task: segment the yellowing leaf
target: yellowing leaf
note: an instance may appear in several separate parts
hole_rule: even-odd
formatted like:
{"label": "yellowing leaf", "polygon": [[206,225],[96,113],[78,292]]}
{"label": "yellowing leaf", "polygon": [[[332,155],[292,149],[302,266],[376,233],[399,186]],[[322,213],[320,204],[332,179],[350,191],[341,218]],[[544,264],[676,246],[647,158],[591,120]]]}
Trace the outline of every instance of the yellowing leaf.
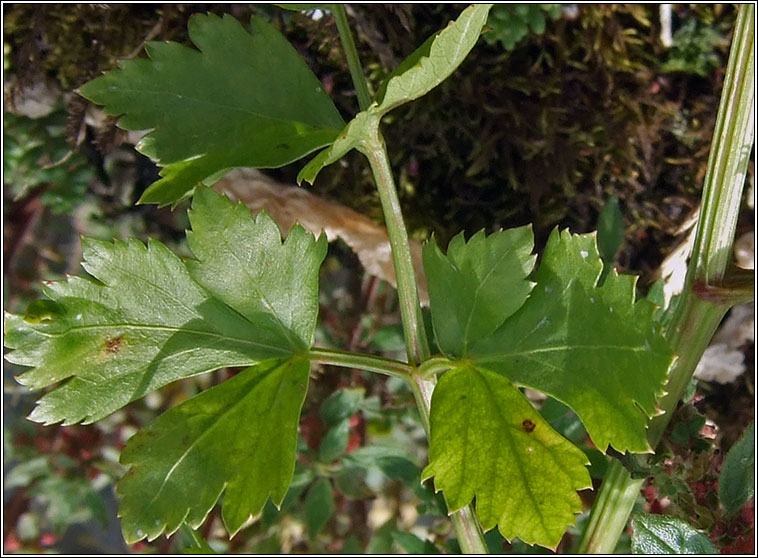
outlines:
{"label": "yellowing leaf", "polygon": [[434,476],[435,488],[444,492],[451,512],[464,507],[475,497],[477,515],[485,531],[497,524],[501,533],[508,539],[518,537],[525,542],[555,548],[569,524],[573,524],[582,507],[576,491],[592,486],[586,466],[589,462],[583,453],[553,430],[528,401],[508,380],[495,373],[465,365],[446,372],[440,379],[433,394],[431,414],[430,462],[423,474],[424,479]]}

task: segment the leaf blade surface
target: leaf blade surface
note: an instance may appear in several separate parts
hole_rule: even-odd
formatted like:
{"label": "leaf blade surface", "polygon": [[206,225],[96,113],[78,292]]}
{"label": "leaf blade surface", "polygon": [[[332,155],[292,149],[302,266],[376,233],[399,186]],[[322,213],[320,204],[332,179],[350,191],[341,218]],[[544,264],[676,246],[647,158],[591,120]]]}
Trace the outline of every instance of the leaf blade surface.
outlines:
{"label": "leaf blade surface", "polygon": [[171,409],[130,439],[121,456],[121,463],[131,465],[131,469],[119,483],[118,489],[121,499],[120,513],[125,540],[132,543],[146,537],[151,540],[163,533],[174,533],[184,521],[194,529],[200,525],[223,492],[222,518],[230,534],[234,535],[250,517],[260,512],[269,496],[277,506],[283,501],[294,471],[298,422],[308,383],[309,363],[304,358],[286,361],[271,361],[257,365]]}
{"label": "leaf blade surface", "polygon": [[739,440],[731,448],[724,461],[720,475],[718,489],[719,499],[728,516],[736,514],[754,493],[754,479],[753,472],[755,468],[755,436],[754,425],[752,421]]}
{"label": "leaf blade surface", "polygon": [[197,50],[174,43],[147,43],[148,59],[122,61],[119,68],[84,85],[79,92],[86,98],[104,106],[107,114],[120,115],[119,126],[128,130],[152,130],[140,143],[138,150],[158,161],[163,168],[160,180],[150,186],[141,199],[142,203],[173,204],[188,196],[198,183],[220,177],[225,170],[240,166],[262,168],[282,166],[332,142],[344,126],[344,122],[318,80],[288,41],[273,26],[258,18],[252,18],[252,34],[248,33],[233,16],[194,15],[188,24],[189,35]]}
{"label": "leaf blade surface", "polygon": [[533,238],[530,226],[498,231],[486,237],[482,230],[466,242],[462,234],[453,238],[448,247],[447,255],[443,255],[433,240],[423,247],[424,268],[426,272],[431,303],[433,324],[438,344],[445,354],[460,357],[466,355],[470,344],[491,334],[524,303],[534,285],[526,279],[535,264],[535,258],[532,254]]}
{"label": "leaf blade surface", "polygon": [[422,478],[434,477],[435,488],[445,493],[451,512],[460,509],[476,497],[476,512],[485,531],[496,525],[507,539],[518,537],[525,542],[555,548],[568,525],[573,523],[582,506],[576,491],[590,486],[590,478],[585,465],[590,463],[582,452],[555,432],[518,390],[507,380],[498,374],[468,366],[461,366],[445,373],[440,379],[433,394],[431,416],[430,462],[422,474]]}
{"label": "leaf blade surface", "polygon": [[[17,380],[35,390],[67,379],[66,383],[42,397],[29,418],[46,424],[92,422],[170,382],[227,366],[249,366],[265,360],[287,358],[310,347],[317,314],[318,269],[325,253],[325,239],[318,241],[299,228],[283,244],[277,226],[267,218],[255,222],[247,209],[236,207],[221,195],[202,188],[193,208],[198,226],[190,236],[201,257],[189,267],[160,242],[106,242],[83,239],[83,266],[92,278],[74,277],[44,287],[48,300],[33,302],[25,316],[6,315],[4,344],[13,350],[5,356],[9,362],[30,367]],[[204,222],[215,213],[225,234],[240,244],[236,267],[224,262],[234,247],[217,248],[220,232]],[[193,279],[193,273],[207,289]]]}
{"label": "leaf blade surface", "polygon": [[263,315],[272,317],[274,325],[284,336],[289,338],[294,349],[308,349],[312,343],[318,311],[318,270],[326,254],[327,242],[324,234],[317,240],[298,225],[294,226],[283,243],[278,226],[264,211],[253,218],[243,203],[234,204],[229,198],[205,187],[200,187],[197,191],[189,217],[193,229],[187,233],[188,243],[197,260],[187,262],[190,275],[209,292],[254,323]]}
{"label": "leaf blade surface", "polygon": [[632,541],[632,553],[637,554],[718,554],[717,550],[709,539],[682,520],[671,516],[639,513],[632,516],[631,525],[633,530]]}
{"label": "leaf blade surface", "polygon": [[634,288],[635,278],[611,271],[602,287],[596,287],[602,267],[593,235],[574,235],[556,230],[549,238],[541,264],[534,278],[537,284],[524,305],[491,336],[476,343],[469,352],[475,364],[502,374],[516,384],[539,390],[565,403],[577,413],[597,447],[604,452],[610,444],[619,451],[650,452],[646,436],[647,420],[657,413],[656,399],[660,394],[673,357],[653,319],[654,306],[645,300],[635,301]]}
{"label": "leaf blade surface", "polygon": [[50,300],[44,318],[34,323],[17,316],[6,316],[6,345],[15,350],[5,356],[12,363],[35,367],[19,376],[19,382],[35,390],[71,377],[64,385],[44,396],[31,414],[30,419],[48,424],[62,421],[66,424],[95,421],[149,392],[175,380],[226,366],[246,366],[265,359],[286,357],[291,352],[286,339],[265,324],[257,331],[237,313],[209,295],[191,279],[183,263],[161,243],[152,241],[146,246],[137,241],[111,243],[85,239],[83,243],[84,267],[95,280],[75,277],[48,285],[45,291]]}

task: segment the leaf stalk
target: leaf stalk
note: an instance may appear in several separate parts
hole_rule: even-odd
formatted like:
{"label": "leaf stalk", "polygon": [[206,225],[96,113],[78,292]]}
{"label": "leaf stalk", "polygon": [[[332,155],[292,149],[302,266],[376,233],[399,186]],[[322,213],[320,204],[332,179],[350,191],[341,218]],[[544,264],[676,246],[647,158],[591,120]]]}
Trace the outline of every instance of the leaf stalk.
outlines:
{"label": "leaf stalk", "polygon": [[414,368],[403,362],[379,356],[341,351],[321,348],[312,348],[307,354],[307,358],[313,362],[363,370],[401,378],[407,380],[414,374]]}

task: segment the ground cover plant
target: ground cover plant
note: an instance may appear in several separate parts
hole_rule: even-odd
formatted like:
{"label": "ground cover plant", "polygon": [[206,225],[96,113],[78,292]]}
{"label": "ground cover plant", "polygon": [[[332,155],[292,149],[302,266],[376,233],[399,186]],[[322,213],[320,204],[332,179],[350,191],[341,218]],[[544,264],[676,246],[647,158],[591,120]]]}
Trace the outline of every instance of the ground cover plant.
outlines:
{"label": "ground cover plant", "polygon": [[[253,18],[250,33],[233,17],[194,16],[188,30],[197,50],[168,42],[148,44],[149,59],[133,60],[80,88],[80,93],[118,116],[123,129],[151,129],[139,149],[162,165],[161,177],[143,194],[142,203],[174,204],[192,196],[187,239],[192,257],[181,259],[160,243],[83,241],[83,267],[90,277],[75,277],[45,286],[46,299],[33,303],[24,315],[6,315],[7,360],[33,368],[19,377],[20,383],[36,389],[67,381],[41,398],[30,418],[44,424],[93,422],[171,382],[228,366],[248,368],[171,409],[130,439],[120,458],[129,469],[118,487],[123,530],[128,543],[200,526],[220,498],[223,521],[232,536],[271,503],[282,506],[293,483],[300,413],[308,389],[310,364],[316,362],[366,370],[405,380],[413,393],[430,443],[429,462],[422,473],[443,496],[463,552],[483,552],[487,547],[482,531],[496,527],[504,537],[554,549],[583,506],[576,491],[591,487],[587,455],[558,433],[518,388],[528,387],[546,393],[575,411],[598,451],[615,455],[582,544],[586,551],[614,548],[642,482],[627,471],[649,466],[633,456],[654,450],[709,337],[730,305],[750,297],[741,274],[726,275],[741,184],[751,144],[752,82],[743,78],[753,58],[731,63],[735,93],[725,98],[740,110],[724,112],[713,154],[737,152],[738,156],[714,167],[708,175],[701,231],[685,293],[666,316],[657,315],[654,302],[636,297],[634,277],[619,274],[600,257],[595,237],[554,230],[537,265],[532,230],[529,226],[453,238],[444,250],[431,238],[422,253],[430,294],[431,324],[424,323],[407,236],[380,126],[381,119],[398,107],[423,96],[450,76],[477,42],[487,20],[489,4],[470,7],[404,61],[372,97],[367,89],[343,20],[342,30],[362,112],[346,124],[319,82],[292,47],[265,21]],[[404,360],[313,347],[318,309],[318,271],[326,253],[326,241],[295,227],[283,241],[275,224],[264,212],[256,216],[206,187],[232,167],[277,167],[321,149],[301,171],[300,179],[314,183],[320,171],[354,149],[367,157],[381,200],[395,262],[406,355]],[[690,528],[674,518],[664,525],[644,515],[636,517],[637,548],[649,548],[640,534]],[[752,38],[752,12],[744,9],[737,30]],[[608,503],[602,497],[613,489],[630,495]],[[336,433],[345,428],[345,416],[331,421]],[[308,493],[328,492],[328,485],[316,483]],[[339,6],[328,6],[340,21],[345,17]],[[753,52],[735,38],[741,52]]]}

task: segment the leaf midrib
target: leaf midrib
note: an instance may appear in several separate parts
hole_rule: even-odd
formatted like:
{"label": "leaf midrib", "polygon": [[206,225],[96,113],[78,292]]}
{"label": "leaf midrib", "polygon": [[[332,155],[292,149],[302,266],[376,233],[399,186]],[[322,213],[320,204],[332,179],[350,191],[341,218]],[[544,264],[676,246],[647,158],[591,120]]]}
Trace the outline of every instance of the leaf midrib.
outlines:
{"label": "leaf midrib", "polygon": [[[475,313],[474,311],[477,305],[479,295],[485,284],[489,278],[502,261],[514,251],[510,248],[502,253],[495,263],[493,264],[478,284],[474,294],[474,300],[470,309],[463,338],[464,344],[464,355],[467,351],[469,342],[469,332],[472,320]],[[501,319],[500,323],[495,326],[492,331],[496,330],[509,316]]]}
{"label": "leaf midrib", "polygon": [[[223,104],[212,100],[170,91],[143,89],[124,87],[119,87],[120,92],[142,95],[152,95],[157,97],[166,96],[171,96],[184,101],[190,101],[207,105],[212,108],[220,109],[232,113],[240,113],[249,117],[256,118],[266,121],[278,122],[287,124],[291,123],[295,123],[314,128],[316,128],[320,131],[325,130],[331,130],[338,134],[343,128],[334,128],[319,124],[315,124],[295,118],[288,118],[263,114],[255,110],[239,106]],[[134,112],[126,112],[124,115],[134,117]],[[159,129],[157,123],[154,127],[155,130]],[[234,124],[240,124],[237,120]],[[223,129],[226,127],[220,127],[219,129]],[[222,119],[216,119],[217,122]],[[114,103],[109,104],[111,107]]]}
{"label": "leaf midrib", "polygon": [[234,337],[217,333],[206,331],[174,326],[147,324],[118,323],[92,325],[72,326],[61,332],[45,332],[34,330],[41,335],[49,337],[63,337],[73,331],[101,330],[105,330],[117,328],[140,330],[157,330],[170,331],[176,333],[185,333],[237,342],[241,344],[270,349],[280,352],[284,355],[290,355],[291,351],[275,346],[248,339]]}

